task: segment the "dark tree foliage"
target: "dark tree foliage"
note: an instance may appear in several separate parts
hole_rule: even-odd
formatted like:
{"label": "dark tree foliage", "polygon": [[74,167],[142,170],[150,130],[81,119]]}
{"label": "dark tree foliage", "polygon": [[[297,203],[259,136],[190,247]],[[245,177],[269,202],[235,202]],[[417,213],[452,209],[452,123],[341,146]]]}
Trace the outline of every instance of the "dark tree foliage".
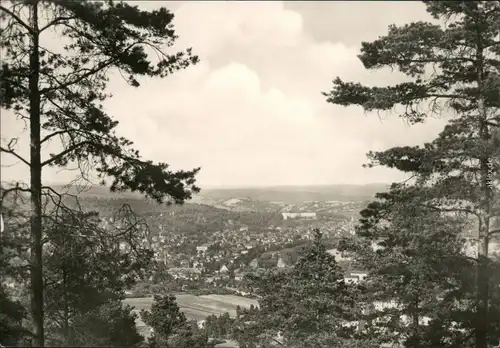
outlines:
{"label": "dark tree foliage", "polygon": [[[1,106],[15,111],[18,116],[30,120],[36,116],[28,113],[36,106],[30,104],[30,98],[39,98],[37,110],[39,116],[38,127],[41,133],[49,133],[39,141],[39,147],[53,139],[63,139],[64,150],[41,161],[40,166],[65,166],[71,162],[85,162],[94,167],[102,178],[110,177],[112,181],[111,190],[129,190],[142,192],[161,202],[166,199],[181,203],[195,190],[193,177],[197,170],[191,171],[170,172],[166,163],[155,164],[141,159],[138,152],[130,147],[133,143],[116,135],[115,130],[118,122],[104,112],[101,103],[111,96],[103,92],[109,80],[108,75],[112,69],[119,69],[128,79],[131,85],[138,87],[141,76],[154,77],[165,77],[198,61],[197,57],[192,55],[190,50],[169,54],[164,49],[173,45],[177,37],[172,25],[173,14],[164,8],[149,13],[122,2],[55,1],[28,1],[6,4],[0,8],[2,17],[8,23],[2,32],[3,64],[1,72],[2,92]],[[60,35],[63,45],[59,51],[53,51],[43,45],[48,34]],[[30,90],[31,70],[37,74],[36,90]],[[160,58],[154,63],[147,53],[152,50]],[[23,15],[30,12],[31,21],[23,21]],[[14,149],[3,149],[10,154]],[[31,45],[25,45],[27,39]]]}
{"label": "dark tree foliage", "polygon": [[0,285],[0,306],[1,310],[0,315],[0,344],[4,346],[16,346],[21,343],[23,339],[29,338],[29,332],[23,325],[23,321],[26,317],[27,314],[23,305],[17,301],[12,300],[11,298],[5,290],[3,285]]}
{"label": "dark tree foliage", "polygon": [[[30,342],[32,334],[25,324],[25,321],[28,317],[25,305],[21,299],[22,289],[19,289],[19,284],[25,284],[25,280],[27,275],[26,265],[21,256],[26,253],[26,219],[18,208],[22,202],[13,195],[9,201],[4,203],[2,207],[2,214],[4,225],[4,230],[0,234],[0,344],[6,346],[20,346],[28,344]],[[2,197],[7,188],[1,187]]]}
{"label": "dark tree foliage", "polygon": [[[137,343],[134,337],[127,343],[126,336],[111,335],[114,329],[109,328],[110,337],[104,338],[103,328],[95,332],[103,337],[95,338],[90,327],[84,330],[85,334],[81,333],[83,323],[102,320],[108,320],[110,326],[117,325],[121,327],[119,323],[133,323],[129,328],[137,336],[134,319],[131,314],[115,307],[124,297],[124,290],[133,286],[138,279],[143,279],[152,266],[152,252],[142,246],[133,238],[139,235],[142,226],[124,225],[119,233],[102,227],[97,213],[88,213],[65,211],[59,216],[43,225],[47,233],[44,249],[45,319],[47,330],[47,338],[51,345],[60,344],[72,346],[103,339],[109,344],[132,345]],[[107,317],[102,314],[107,311],[118,311],[116,316]],[[120,336],[120,341],[112,341]]]}
{"label": "dark tree foliage", "polygon": [[230,339],[231,329],[234,323],[234,319],[230,317],[229,313],[225,312],[223,315],[217,316],[213,314],[209,316],[205,319],[204,327],[209,337],[219,339]]}
{"label": "dark tree foliage", "polygon": [[[90,167],[102,180],[103,185],[109,180],[113,191],[129,190],[141,192],[159,202],[182,203],[198,190],[194,177],[198,170],[171,171],[167,163],[156,163],[143,159],[130,141],[116,134],[117,121],[105,112],[102,103],[112,95],[105,92],[111,70],[118,71],[133,86],[140,87],[142,77],[163,78],[198,61],[189,48],[186,52],[172,52],[171,48],[177,37],[172,24],[173,14],[164,8],[150,12],[142,11],[136,6],[114,1],[25,0],[21,1],[2,2],[0,6],[2,63],[0,70],[0,107],[12,110],[20,122],[27,122],[30,136],[30,157],[24,159],[17,151],[14,138],[1,146],[1,151],[14,156],[30,168],[30,187],[32,211],[31,224],[31,315],[34,325],[36,346],[44,346],[43,312],[42,223],[42,168],[49,166],[65,167],[69,164],[77,164],[84,179]],[[55,140],[61,144],[61,152],[46,155],[45,145]],[[61,40],[58,48],[49,48],[47,39],[52,36]]]}
{"label": "dark tree foliage", "polygon": [[214,344],[209,341],[208,336],[206,332],[195,327],[188,321],[177,305],[175,296],[161,296],[155,295],[153,304],[150,311],[141,310],[141,317],[145,324],[149,326],[152,330],[152,334],[148,341],[148,346],[154,348],[160,347],[173,348],[188,348],[192,347],[207,348],[213,348]]}
{"label": "dark tree foliage", "polygon": [[[339,248],[354,255],[354,263],[369,272],[366,284],[363,301],[367,310],[365,331],[367,335],[379,337],[383,341],[388,343],[401,342],[407,347],[467,347],[474,329],[475,269],[475,260],[464,253],[465,237],[460,231],[465,231],[472,226],[464,214],[445,214],[422,206],[418,191],[414,187],[394,184],[389,193],[378,194],[378,200],[371,203],[361,213],[361,217],[356,236],[344,239]],[[493,314],[491,322],[499,321]]]}
{"label": "dark tree foliage", "polygon": [[262,277],[253,280],[258,287],[259,309],[249,310],[240,310],[234,330],[234,338],[247,347],[270,347],[274,345],[286,347],[348,347],[363,343],[362,347],[372,347],[373,343],[358,334],[356,319],[362,308],[357,305],[357,296],[361,290],[358,286],[349,284],[344,281],[344,272],[337,264],[334,257],[328,253],[322,241],[320,231],[316,230],[314,243],[293,267],[269,272]]}
{"label": "dark tree foliage", "polygon": [[[446,232],[443,214],[464,214],[475,223],[470,236],[478,241],[478,258],[474,261],[475,267],[473,280],[468,280],[474,289],[472,312],[460,321],[466,327],[464,337],[470,339],[475,348],[485,348],[491,343],[497,344],[499,339],[496,320],[495,287],[489,249],[489,244],[497,231],[494,224],[499,215],[498,204],[498,182],[500,151],[498,132],[500,124],[500,43],[499,33],[500,6],[499,1],[425,1],[425,5],[434,22],[414,22],[400,27],[391,25],[387,34],[372,42],[363,42],[359,58],[367,69],[393,68],[407,75],[408,81],[393,86],[371,87],[335,78],[333,90],[325,94],[329,103],[347,106],[354,105],[360,106],[366,111],[395,110],[409,123],[423,122],[432,115],[446,113],[451,119],[436,139],[422,146],[403,146],[369,154],[370,166],[380,165],[401,170],[411,175],[415,185],[400,192],[394,190],[391,195],[409,195],[411,199],[398,198],[398,204],[409,204],[411,209],[415,207],[426,208],[426,213],[418,212],[420,221],[413,226],[401,225],[400,217],[410,218],[410,214],[392,207],[390,225],[392,229],[403,228],[404,238],[396,245],[403,247],[410,235],[418,231],[431,240],[433,235]],[[454,319],[454,310],[441,311],[440,323],[435,320],[436,329],[452,347],[457,338],[449,323],[459,321]],[[363,225],[369,224],[376,225],[387,209],[382,202],[372,204],[364,214]],[[431,260],[416,260],[442,252],[450,252],[446,243],[437,245],[435,250],[425,253],[420,248],[426,243],[417,243],[415,247],[418,251],[411,261],[423,264]],[[420,338],[412,340],[413,347],[429,344],[420,332],[414,331],[410,336]],[[432,282],[439,290],[443,279],[433,278]],[[364,228],[365,239],[373,232],[373,228]],[[403,277],[406,267],[393,271]],[[440,212],[433,218],[429,211]],[[443,255],[445,261],[454,254]],[[395,197],[380,197],[390,201]],[[462,231],[456,229],[456,238]],[[437,270],[429,269],[429,275]]]}
{"label": "dark tree foliage", "polygon": [[[144,339],[139,333],[136,324],[137,314],[133,313],[131,306],[124,306],[121,300],[116,301],[110,301],[91,310],[75,315],[72,322],[72,329],[73,333],[71,339],[72,346],[89,347],[143,347]],[[69,346],[65,344],[62,346]]]}
{"label": "dark tree foliage", "polygon": [[[103,225],[97,213],[74,210],[65,204],[69,197],[56,196],[45,196],[43,220],[45,232],[44,247],[45,326],[48,345],[57,346],[97,345],[102,346],[133,346],[143,341],[135,326],[135,320],[129,309],[123,309],[121,301],[124,297],[124,290],[135,284],[136,280],[145,278],[154,270],[151,251],[141,246],[141,240],[148,231],[144,224],[126,205],[114,215],[114,225]],[[9,339],[9,345],[30,346],[33,339],[25,309],[29,306],[27,293],[29,276],[26,271],[29,264],[29,231],[27,224],[30,219],[24,202],[30,198],[22,195],[10,195],[4,203],[5,229],[1,236],[0,262],[2,273],[2,281],[6,283],[5,300],[1,307],[7,327],[2,335]],[[103,314],[111,311],[114,315]]]}

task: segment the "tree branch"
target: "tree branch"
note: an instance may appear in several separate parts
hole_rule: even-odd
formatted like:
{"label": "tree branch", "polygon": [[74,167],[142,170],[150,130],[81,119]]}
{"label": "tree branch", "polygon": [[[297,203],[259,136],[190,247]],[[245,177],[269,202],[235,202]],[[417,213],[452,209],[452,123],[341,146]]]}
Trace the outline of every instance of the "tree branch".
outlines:
{"label": "tree branch", "polygon": [[54,137],[58,135],[59,135],[71,132],[73,130],[59,130],[61,131],[57,131],[46,136],[41,140],[40,144],[42,144]]}
{"label": "tree branch", "polygon": [[125,53],[139,43],[135,42],[123,50],[118,56],[110,58],[109,60],[103,63],[97,65],[97,66],[76,78],[74,80],[63,83],[56,87],[52,87],[44,88],[40,90],[40,95],[44,95],[55,90],[63,89],[78,83],[88,77],[94,75],[100,71],[112,65],[118,60],[120,55]]}
{"label": "tree branch", "polygon": [[73,19],[77,19],[77,17],[75,16],[70,16],[68,17],[60,17],[56,18],[43,27],[39,30],[40,33],[54,25],[61,23],[61,22]]}
{"label": "tree branch", "polygon": [[22,26],[26,29],[27,29],[30,34],[35,34],[35,31],[18,16],[15,13],[8,9],[3,6],[0,5],[0,10],[6,13],[16,20],[16,22]]}
{"label": "tree branch", "polygon": [[19,155],[13,150],[11,149],[7,149],[3,147],[0,146],[0,151],[10,154],[17,158],[24,163],[29,166],[30,166],[30,162],[29,162]]}
{"label": "tree branch", "polygon": [[41,167],[43,167],[52,163],[60,159],[73,151],[86,144],[90,144],[91,142],[87,140],[73,145],[58,154],[53,156],[49,159],[41,163]]}
{"label": "tree branch", "polygon": [[283,347],[284,347],[284,344],[276,339],[277,338],[271,338],[273,341]]}
{"label": "tree branch", "polygon": [[5,197],[11,192],[18,191],[31,193],[31,189],[27,188],[23,188],[19,186],[19,183],[17,183],[16,186],[8,189],[3,190],[1,197],[0,203],[2,203]]}
{"label": "tree branch", "polygon": [[462,208],[444,208],[431,205],[423,204],[419,204],[420,206],[439,212],[461,212],[477,216],[477,213],[470,209]]}
{"label": "tree branch", "polygon": [[488,234],[488,236],[489,236],[500,233],[500,229],[495,229],[497,230],[490,231]]}

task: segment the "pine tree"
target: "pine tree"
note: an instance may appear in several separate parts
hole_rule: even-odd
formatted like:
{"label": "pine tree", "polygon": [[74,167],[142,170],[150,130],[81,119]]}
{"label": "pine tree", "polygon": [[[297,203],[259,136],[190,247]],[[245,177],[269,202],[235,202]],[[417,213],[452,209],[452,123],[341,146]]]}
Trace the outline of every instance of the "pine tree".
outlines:
{"label": "pine tree", "polygon": [[[124,306],[121,300],[112,300],[90,310],[76,314],[73,319],[71,328],[73,332],[71,338],[72,346],[117,347],[143,347],[144,339],[139,333],[136,324],[137,314],[132,312],[132,307],[128,306]],[[67,347],[68,343],[64,343],[60,346]]]}
{"label": "pine tree", "polygon": [[[111,96],[105,92],[109,71],[118,70],[132,86],[139,87],[142,77],[165,77],[198,61],[191,51],[168,53],[165,48],[173,45],[177,37],[172,24],[173,14],[164,8],[150,12],[140,10],[135,6],[113,1],[26,0],[22,1],[3,2],[0,6],[0,19],[4,23],[0,36],[0,48],[2,52],[2,65],[0,69],[0,107],[14,111],[20,123],[27,120],[30,137],[30,157],[26,160],[16,151],[14,139],[1,146],[1,151],[10,154],[28,166],[30,170],[31,220],[31,315],[33,322],[36,346],[44,346],[43,262],[42,257],[42,196],[46,189],[42,184],[42,169],[49,166],[63,167],[69,164],[78,164],[82,177],[87,178],[86,168],[93,168],[105,185],[107,179],[111,179],[111,190],[129,190],[141,192],[161,203],[165,201],[181,203],[197,190],[194,177],[198,170],[172,172],[166,163],[155,163],[143,159],[132,146],[132,142],[116,134],[117,121],[103,111],[102,102]],[[45,46],[46,35],[57,35],[63,45],[55,51]],[[58,154],[45,154],[45,144],[58,139],[63,148]],[[152,61],[148,51],[159,59]]]}
{"label": "pine tree", "polygon": [[285,347],[348,347],[363,343],[363,347],[372,347],[374,343],[361,337],[358,333],[356,320],[362,308],[357,305],[358,286],[349,284],[344,281],[344,272],[337,264],[333,256],[327,253],[319,230],[315,230],[315,238],[312,245],[292,268],[273,271],[261,278],[255,280],[258,284],[259,289],[258,294],[262,297],[259,301],[259,309],[253,313],[247,310],[240,316],[235,325],[235,338],[250,347],[253,342],[259,347],[266,347],[274,344]]}
{"label": "pine tree", "polygon": [[141,317],[145,324],[149,326],[152,330],[152,335],[148,340],[148,347],[185,348],[196,347],[203,348],[213,348],[214,344],[210,343],[208,335],[204,330],[200,330],[191,326],[186,317],[180,310],[176,302],[175,296],[161,296],[155,295],[151,309],[147,311],[141,310]]}
{"label": "pine tree", "polygon": [[[52,345],[61,343],[67,346],[86,344],[96,339],[114,345],[135,345],[138,336],[134,320],[130,313],[122,311],[120,302],[124,299],[124,291],[132,286],[147,273],[152,264],[152,252],[127,237],[138,235],[140,226],[128,225],[121,221],[123,231],[128,231],[125,235],[100,227],[98,214],[93,212],[87,213],[65,210],[60,215],[44,224],[44,228],[47,234],[44,247],[45,321],[47,328],[47,340]],[[114,343],[111,327],[119,322],[128,324],[132,334],[129,342],[124,335],[113,337],[120,340]],[[96,322],[107,320],[109,325],[96,331],[96,335],[103,335],[97,339],[90,329],[81,326],[86,322],[91,323],[94,317]],[[116,316],[110,317],[102,316],[107,311],[116,311]],[[130,251],[120,251],[119,245],[129,247]],[[110,337],[105,338],[104,331],[109,328]]]}
{"label": "pine tree", "polygon": [[474,261],[464,253],[465,236],[461,236],[459,232],[471,226],[465,215],[444,215],[434,210],[422,207],[417,190],[413,187],[394,185],[388,193],[378,194],[378,199],[370,204],[361,213],[360,225],[356,228],[356,236],[341,240],[340,249],[353,255],[355,265],[367,271],[370,275],[365,279],[366,285],[363,302],[369,312],[365,318],[365,330],[368,336],[375,336],[387,343],[403,343],[405,347],[468,347],[474,325],[470,319],[474,316]]}
{"label": "pine tree", "polygon": [[[26,234],[28,222],[24,213],[20,208],[23,204],[23,197],[18,194],[9,196],[9,201],[4,200],[2,206],[2,210],[4,221],[4,229],[0,236],[0,272],[1,276],[0,291],[0,344],[6,346],[23,346],[28,344],[32,338],[32,334],[25,324],[28,314],[22,297],[23,293],[23,288],[18,285],[25,285],[27,276],[26,262],[24,257],[27,252],[27,241]],[[1,186],[2,200],[5,196],[4,194],[8,189]]]}
{"label": "pine tree", "polygon": [[500,142],[497,135],[500,124],[500,40],[499,36],[500,6],[499,1],[426,1],[427,10],[432,17],[441,23],[415,22],[399,27],[390,25],[388,34],[372,42],[364,42],[359,57],[367,69],[396,68],[408,77],[408,81],[393,86],[369,87],[335,78],[333,90],[325,94],[328,102],[344,106],[355,105],[361,106],[365,111],[390,110],[395,108],[402,118],[411,123],[424,122],[428,116],[447,110],[453,115],[447,125],[435,140],[422,146],[404,146],[369,154],[370,166],[379,165],[398,169],[412,175],[418,188],[418,205],[444,213],[466,213],[476,224],[476,232],[474,236],[478,241],[478,257],[476,261],[475,298],[475,313],[472,319],[475,348],[485,348],[490,340],[496,340],[490,314],[495,313],[490,303],[491,292],[495,290],[491,285],[491,266],[489,260],[489,241],[496,232],[492,227],[493,221],[498,215],[498,182]]}
{"label": "pine tree", "polygon": [[0,283],[0,307],[2,311],[0,314],[0,345],[7,346],[16,346],[21,344],[23,338],[25,339],[30,336],[28,331],[23,327],[22,322],[26,317],[26,313],[25,309],[19,301],[13,300],[5,290],[3,285]]}

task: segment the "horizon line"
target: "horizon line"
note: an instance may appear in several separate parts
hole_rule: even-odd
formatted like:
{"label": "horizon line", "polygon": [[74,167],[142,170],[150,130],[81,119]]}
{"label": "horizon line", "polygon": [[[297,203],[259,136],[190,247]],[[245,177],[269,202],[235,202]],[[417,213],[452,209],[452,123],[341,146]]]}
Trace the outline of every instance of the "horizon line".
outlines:
{"label": "horizon line", "polygon": [[[237,185],[215,185],[211,184],[203,185],[197,185],[201,190],[208,189],[258,189],[281,188],[308,187],[318,187],[341,186],[358,186],[381,185],[391,185],[391,182],[369,182],[367,183],[335,183],[313,184],[283,184],[261,185],[243,185],[245,184]],[[66,183],[47,183],[47,186],[86,186],[82,185],[74,184],[70,185]],[[109,188],[109,186],[105,186],[98,184],[89,184],[90,187],[98,187]]]}
{"label": "horizon line", "polygon": [[[360,186],[383,185],[391,186],[391,182],[370,182],[366,183],[334,183],[312,184],[293,184],[251,185],[252,184],[246,185],[242,184],[238,185],[215,185],[211,184],[203,185],[196,185],[202,190],[214,190],[237,189],[265,189],[288,188],[308,187],[313,188],[325,187],[340,186]],[[96,187],[109,188],[109,186],[104,186],[96,183],[84,184],[73,184],[57,182],[51,182],[53,183],[48,183],[44,186],[84,186],[89,185],[89,187]],[[16,181],[12,181],[2,180],[1,183],[11,184]],[[23,182],[22,182],[24,184],[28,184]]]}

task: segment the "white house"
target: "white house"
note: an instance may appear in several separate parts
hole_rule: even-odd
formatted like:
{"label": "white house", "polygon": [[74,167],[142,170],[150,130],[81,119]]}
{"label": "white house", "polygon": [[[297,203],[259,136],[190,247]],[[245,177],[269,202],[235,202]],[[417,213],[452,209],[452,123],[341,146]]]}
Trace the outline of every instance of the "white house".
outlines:
{"label": "white house", "polygon": [[284,220],[291,219],[296,219],[315,220],[317,217],[315,212],[313,213],[282,213],[283,218]]}
{"label": "white house", "polygon": [[204,245],[202,246],[197,246],[196,249],[198,253],[203,253],[207,251],[208,247]]}
{"label": "white house", "polygon": [[368,273],[365,271],[351,271],[350,276],[357,277],[358,277],[359,280],[363,280],[367,277]]}
{"label": "white house", "polygon": [[347,276],[345,277],[344,278],[344,282],[348,284],[355,284],[359,282],[359,278],[357,277],[351,276]]}
{"label": "white house", "polygon": [[280,257],[277,263],[277,267],[279,268],[283,268],[287,266],[286,265],[282,258]]}
{"label": "white house", "polygon": [[348,260],[351,258],[345,257],[344,257],[342,252],[339,251],[335,248],[327,250],[327,253],[333,256],[334,256],[336,261],[343,260]]}

